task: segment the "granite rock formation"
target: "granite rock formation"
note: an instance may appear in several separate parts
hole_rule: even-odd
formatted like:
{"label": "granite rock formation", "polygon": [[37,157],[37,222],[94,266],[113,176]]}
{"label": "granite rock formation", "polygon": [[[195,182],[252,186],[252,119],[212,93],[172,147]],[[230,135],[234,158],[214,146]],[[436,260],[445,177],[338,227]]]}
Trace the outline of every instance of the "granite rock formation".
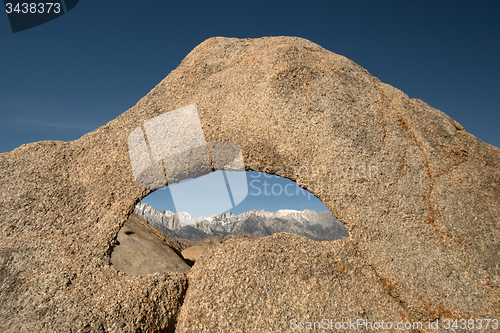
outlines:
{"label": "granite rock formation", "polygon": [[238,242],[239,240],[252,241],[257,241],[260,237],[255,235],[249,234],[238,234],[236,235],[230,235],[222,237],[220,236],[216,236],[205,238],[201,240],[196,241],[185,239],[179,238],[175,238],[171,241],[182,251],[191,247],[200,246],[208,249],[208,250],[218,246],[228,241],[233,241]]}
{"label": "granite rock formation", "polygon": [[187,274],[190,269],[179,249],[170,239],[157,229],[152,226],[145,220],[133,212],[120,230],[117,239],[117,245],[115,246],[111,255],[111,264],[118,270],[133,276],[153,274],[157,272],[179,272]]}
{"label": "granite rock formation", "polygon": [[[500,150],[474,137],[446,114],[380,81],[354,62],[301,38],[279,37],[252,39],[229,39],[217,37],[201,43],[156,87],[129,110],[107,124],[73,142],[36,142],[0,155],[0,305],[0,330],[4,332],[33,331],[59,332],[80,331],[128,332],[133,331],[173,331],[177,321],[178,332],[241,331],[266,332],[285,325],[292,315],[298,320],[359,316],[366,319],[427,321],[437,318],[500,318]],[[130,276],[117,270],[109,260],[120,229],[138,201],[151,192],[134,184],[127,143],[130,132],[150,118],[195,103],[207,142],[232,142],[241,148],[246,168],[286,176],[317,196],[348,229],[350,237],[332,242],[316,242],[297,236],[278,234],[255,241],[226,242],[196,263],[187,278],[183,273],[158,272],[151,275]]]}
{"label": "granite rock formation", "polygon": [[193,262],[196,263],[207,250],[207,248],[200,246],[194,246],[186,249],[182,251],[182,255],[184,258]]}

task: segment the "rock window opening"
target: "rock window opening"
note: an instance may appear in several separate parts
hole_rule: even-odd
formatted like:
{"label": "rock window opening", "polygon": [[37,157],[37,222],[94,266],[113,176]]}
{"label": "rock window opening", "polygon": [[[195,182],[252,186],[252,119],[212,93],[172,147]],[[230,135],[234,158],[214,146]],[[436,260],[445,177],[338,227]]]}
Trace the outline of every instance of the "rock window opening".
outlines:
{"label": "rock window opening", "polygon": [[[112,262],[119,270],[130,271],[134,274],[140,274],[141,270],[145,272],[174,270],[186,271],[207,251],[229,239],[240,238],[255,239],[282,232],[304,236],[316,241],[331,241],[350,236],[344,226],[327,208],[319,199],[290,180],[285,178],[260,172],[234,171],[223,171],[219,170],[195,179],[189,179],[153,192],[136,205],[135,209],[118,235],[118,243],[112,255]],[[238,186],[230,186],[232,180],[239,178]],[[157,265],[155,261],[169,263]],[[246,177],[246,182],[241,182],[241,177]],[[162,252],[165,257],[161,260]]]}

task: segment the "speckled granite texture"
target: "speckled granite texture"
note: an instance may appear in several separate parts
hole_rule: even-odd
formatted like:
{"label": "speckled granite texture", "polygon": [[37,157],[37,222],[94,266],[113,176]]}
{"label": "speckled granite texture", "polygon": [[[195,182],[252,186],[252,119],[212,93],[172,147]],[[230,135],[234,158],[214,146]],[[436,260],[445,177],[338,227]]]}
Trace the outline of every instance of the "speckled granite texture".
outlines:
{"label": "speckled granite texture", "polygon": [[[154,89],[129,110],[107,124],[73,142],[42,142],[27,144],[0,156],[0,303],[0,330],[6,332],[31,331],[56,332],[169,332],[177,325],[178,332],[284,332],[291,317],[301,320],[361,316],[370,320],[428,320],[438,318],[500,318],[500,150],[475,138],[449,116],[378,80],[357,64],[304,39],[288,37],[252,39],[229,39],[217,37],[201,43]],[[132,277],[115,269],[109,259],[119,230],[139,200],[149,193],[134,183],[126,140],[133,129],[155,116],[195,103],[207,142],[231,142],[241,147],[246,168],[287,176],[320,198],[349,231],[351,238],[321,243],[281,233],[255,241],[227,241],[196,263],[187,277],[179,272]]]}

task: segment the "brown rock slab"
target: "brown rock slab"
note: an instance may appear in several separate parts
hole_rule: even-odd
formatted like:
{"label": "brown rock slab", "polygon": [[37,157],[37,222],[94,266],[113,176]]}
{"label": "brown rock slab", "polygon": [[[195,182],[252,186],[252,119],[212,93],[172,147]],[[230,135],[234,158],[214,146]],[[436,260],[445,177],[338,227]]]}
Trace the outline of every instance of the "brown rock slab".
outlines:
{"label": "brown rock slab", "polygon": [[[193,281],[178,328],[185,331],[189,323],[221,330],[246,322],[251,327],[279,327],[293,314],[353,316],[363,310],[372,318],[397,318],[402,312],[406,319],[423,321],[438,318],[500,318],[500,150],[474,137],[446,114],[378,80],[354,62],[301,38],[274,37],[257,39],[212,38],[199,45],[170,74],[132,108],[114,120],[73,142],[46,141],[28,144],[0,156],[0,305],[0,331],[172,331],[187,287],[185,274],[160,272],[151,275],[131,276],[116,269],[110,262],[117,235],[138,201],[151,192],[134,183],[127,140],[131,132],[148,120],[175,109],[196,104],[206,142],[232,142],[241,149],[246,168],[286,176],[316,195],[346,227],[351,238],[330,243],[319,243],[281,235],[260,240],[264,249],[252,249],[248,242],[222,244],[209,258],[205,255],[189,275]],[[339,261],[346,267],[346,274],[334,272]],[[193,312],[195,300],[208,312]],[[236,262],[243,257],[258,266]],[[313,300],[306,297],[311,292],[319,298]],[[343,306],[334,296],[347,300]],[[294,288],[286,289],[282,279]]]}
{"label": "brown rock slab", "polygon": [[186,249],[181,252],[182,256],[186,259],[190,260],[194,262],[197,262],[203,254],[207,251],[207,247],[198,246],[194,246]]}
{"label": "brown rock slab", "polygon": [[148,222],[133,212],[118,234],[117,238],[119,245],[115,247],[111,256],[111,261],[115,268],[130,275],[144,275],[153,274],[157,272],[177,272],[187,274],[190,268],[183,259],[179,255],[179,251],[174,246],[172,242],[163,233],[147,223]]}

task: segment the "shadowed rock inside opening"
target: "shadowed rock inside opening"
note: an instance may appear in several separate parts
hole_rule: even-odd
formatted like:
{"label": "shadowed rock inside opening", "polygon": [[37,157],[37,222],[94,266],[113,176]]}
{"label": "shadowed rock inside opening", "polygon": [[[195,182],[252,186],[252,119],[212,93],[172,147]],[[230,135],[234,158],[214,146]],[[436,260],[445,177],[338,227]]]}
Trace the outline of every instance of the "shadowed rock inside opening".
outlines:
{"label": "shadowed rock inside opening", "polygon": [[179,249],[169,238],[165,236],[157,229],[150,225],[146,221],[136,214],[132,213],[118,233],[116,244],[111,256],[111,263],[119,270],[125,272],[131,275],[143,275],[152,274],[158,272],[174,272],[189,273],[189,267],[180,254]]}
{"label": "shadowed rock inside opening", "polygon": [[[285,178],[260,172],[226,171],[218,171],[194,179],[190,179],[154,192],[139,202],[118,235],[118,245],[112,255],[112,262],[119,269],[132,274],[149,274],[158,271],[172,271],[185,272],[187,268],[185,264],[191,266],[209,249],[230,239],[238,238],[255,239],[277,233],[284,232],[306,237],[316,241],[331,241],[350,236],[345,227],[315,196],[300,187],[294,182]],[[230,186],[231,179],[239,179],[238,186]]]}

